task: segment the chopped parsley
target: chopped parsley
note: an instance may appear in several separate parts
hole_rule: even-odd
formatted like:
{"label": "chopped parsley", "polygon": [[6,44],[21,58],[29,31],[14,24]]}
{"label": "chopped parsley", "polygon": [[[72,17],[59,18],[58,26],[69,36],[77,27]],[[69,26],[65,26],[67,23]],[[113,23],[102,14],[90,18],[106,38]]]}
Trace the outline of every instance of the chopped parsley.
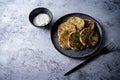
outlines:
{"label": "chopped parsley", "polygon": [[81,34],[75,33],[77,34],[73,34],[71,40],[69,40],[73,43],[77,43],[81,41],[79,41],[80,35]]}

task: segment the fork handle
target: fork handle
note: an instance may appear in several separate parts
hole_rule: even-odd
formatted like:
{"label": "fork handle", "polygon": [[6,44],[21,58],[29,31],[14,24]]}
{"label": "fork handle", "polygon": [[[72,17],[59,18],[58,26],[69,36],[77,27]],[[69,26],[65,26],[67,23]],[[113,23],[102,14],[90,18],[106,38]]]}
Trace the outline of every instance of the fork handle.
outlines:
{"label": "fork handle", "polygon": [[93,56],[91,56],[88,58],[83,62],[78,65],[63,75],[66,76],[74,72],[83,67],[93,60],[100,55],[97,54]]}
{"label": "fork handle", "polygon": [[83,62],[72,69],[66,73],[65,74],[64,76],[66,76],[74,72],[83,67],[93,60],[100,55],[97,54],[93,56],[91,56],[88,58]]}
{"label": "fork handle", "polygon": [[106,53],[110,52],[110,51],[106,45],[105,47],[101,49],[99,53],[92,55],[89,57],[83,62],[72,69],[66,73],[65,74],[64,76],[66,76],[74,72],[83,67],[93,60],[101,55],[100,53]]}

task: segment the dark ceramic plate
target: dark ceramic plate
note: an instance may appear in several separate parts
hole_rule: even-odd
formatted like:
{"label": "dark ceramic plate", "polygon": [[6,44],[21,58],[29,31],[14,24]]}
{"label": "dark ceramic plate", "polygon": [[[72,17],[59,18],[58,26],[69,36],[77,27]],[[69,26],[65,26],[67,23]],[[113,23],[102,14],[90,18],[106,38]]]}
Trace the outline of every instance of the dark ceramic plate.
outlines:
{"label": "dark ceramic plate", "polygon": [[[57,20],[53,27],[52,26],[51,35],[51,39],[54,46],[59,52],[66,56],[73,58],[80,58],[88,56],[94,53],[98,50],[99,50],[102,42],[102,30],[100,25],[95,19],[88,15],[80,13],[70,13],[72,14],[68,14],[64,16]],[[78,16],[82,18],[87,18],[93,21],[94,21],[95,25],[95,28],[99,35],[99,40],[96,46],[92,47],[85,48],[85,49],[81,51],[67,50],[64,49],[60,47],[58,40],[57,29],[58,31],[58,26],[62,23],[66,21],[67,19],[71,17],[72,16]]]}

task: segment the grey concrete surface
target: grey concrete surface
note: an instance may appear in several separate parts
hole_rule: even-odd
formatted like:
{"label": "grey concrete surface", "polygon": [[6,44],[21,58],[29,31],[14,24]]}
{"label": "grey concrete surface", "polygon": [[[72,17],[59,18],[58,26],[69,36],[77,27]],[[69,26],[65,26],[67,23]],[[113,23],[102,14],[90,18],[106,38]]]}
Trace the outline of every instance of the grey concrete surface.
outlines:
{"label": "grey concrete surface", "polygon": [[108,54],[102,56],[93,61],[88,65],[74,73],[70,75],[65,77],[64,74],[66,72],[75,66],[83,61],[84,60],[78,60],[69,58],[60,54],[54,47],[51,41],[50,36],[50,29],[45,29],[37,28],[31,25],[28,18],[30,11],[38,7],[45,7],[51,10],[53,14],[53,19],[52,23],[54,23],[57,19],[66,14],[78,12],[87,14],[93,17],[100,22],[104,31],[105,39],[104,38],[104,43],[106,44],[111,41],[115,43],[118,48],[120,48],[120,0],[0,0],[0,80],[120,80],[120,52],[116,51],[117,52],[111,52]]}

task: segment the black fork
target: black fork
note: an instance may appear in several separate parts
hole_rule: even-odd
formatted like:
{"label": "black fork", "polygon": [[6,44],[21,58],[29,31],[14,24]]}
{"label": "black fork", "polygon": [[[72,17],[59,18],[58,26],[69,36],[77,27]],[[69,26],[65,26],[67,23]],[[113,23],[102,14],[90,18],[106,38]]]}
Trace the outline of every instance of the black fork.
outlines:
{"label": "black fork", "polygon": [[110,43],[101,49],[100,52],[89,57],[82,63],[73,68],[69,71],[67,73],[66,72],[64,76],[66,76],[74,72],[83,67],[93,60],[98,57],[102,54],[104,54],[114,51],[120,51],[120,49],[116,47],[116,45],[112,42],[110,42]]}

